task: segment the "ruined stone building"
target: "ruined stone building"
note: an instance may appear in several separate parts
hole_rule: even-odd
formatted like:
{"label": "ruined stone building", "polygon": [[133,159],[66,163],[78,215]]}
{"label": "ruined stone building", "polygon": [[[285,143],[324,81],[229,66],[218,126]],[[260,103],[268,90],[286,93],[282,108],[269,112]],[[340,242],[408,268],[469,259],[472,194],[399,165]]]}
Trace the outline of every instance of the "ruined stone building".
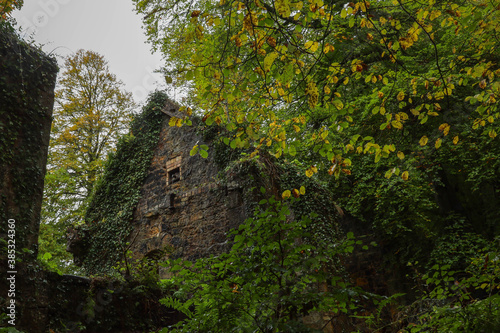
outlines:
{"label": "ruined stone building", "polygon": [[191,260],[227,249],[226,233],[240,223],[246,218],[241,189],[236,183],[223,185],[217,179],[218,170],[211,155],[205,159],[198,154],[190,156],[191,149],[196,145],[205,144],[201,135],[196,132],[196,127],[168,127],[168,119],[176,114],[176,107],[168,101],[163,111],[168,115],[161,132],[147,176],[141,188],[141,197],[133,215],[133,230],[130,236],[131,250],[136,258],[146,257],[157,258],[166,254],[172,257],[182,257]]}

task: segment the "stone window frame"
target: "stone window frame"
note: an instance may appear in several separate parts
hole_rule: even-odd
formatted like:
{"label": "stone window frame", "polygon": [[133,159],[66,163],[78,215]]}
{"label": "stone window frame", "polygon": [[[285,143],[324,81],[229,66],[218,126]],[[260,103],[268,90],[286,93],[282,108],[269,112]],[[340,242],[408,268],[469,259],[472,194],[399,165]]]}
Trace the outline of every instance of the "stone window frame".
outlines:
{"label": "stone window frame", "polygon": [[[167,180],[167,185],[171,185],[177,182],[182,180],[182,171],[181,166],[182,160],[182,156],[178,156],[176,157],[171,159],[167,161],[166,165],[167,177],[166,182]],[[173,175],[178,175],[178,179],[172,182],[172,176],[175,176]]]}

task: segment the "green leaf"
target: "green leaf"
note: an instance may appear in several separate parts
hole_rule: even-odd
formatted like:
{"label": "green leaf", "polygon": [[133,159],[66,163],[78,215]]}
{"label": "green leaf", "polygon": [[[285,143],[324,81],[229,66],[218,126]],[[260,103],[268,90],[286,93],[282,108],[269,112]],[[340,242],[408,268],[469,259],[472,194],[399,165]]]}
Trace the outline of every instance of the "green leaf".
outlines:
{"label": "green leaf", "polygon": [[267,54],[265,58],[264,59],[264,71],[268,72],[268,70],[269,72],[274,61],[278,56],[278,54],[277,52],[273,52],[268,54]]}
{"label": "green leaf", "polygon": [[355,24],[355,19],[352,15],[350,19],[349,20],[349,24],[348,22],[349,28],[352,28]]}
{"label": "green leaf", "polygon": [[190,156],[192,156],[196,155],[199,149],[199,147],[200,146],[196,145],[191,149],[190,154]]}

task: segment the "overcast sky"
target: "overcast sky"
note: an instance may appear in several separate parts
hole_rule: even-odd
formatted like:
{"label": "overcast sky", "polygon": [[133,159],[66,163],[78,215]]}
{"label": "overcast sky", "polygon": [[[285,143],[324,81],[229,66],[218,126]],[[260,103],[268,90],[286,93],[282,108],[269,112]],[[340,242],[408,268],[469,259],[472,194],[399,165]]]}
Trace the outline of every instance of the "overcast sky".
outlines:
{"label": "overcast sky", "polygon": [[[19,25],[25,29],[25,37],[32,34],[37,44],[43,44],[43,51],[63,56],[68,56],[80,49],[93,50],[104,56],[109,63],[110,71],[126,84],[125,89],[133,94],[136,102],[142,102],[149,92],[160,86],[165,87],[163,76],[152,72],[161,66],[161,56],[157,54],[152,55],[141,25],[141,17],[135,14],[131,0],[26,0],[22,10],[12,13]],[[63,61],[58,56],[58,61],[61,66]]]}

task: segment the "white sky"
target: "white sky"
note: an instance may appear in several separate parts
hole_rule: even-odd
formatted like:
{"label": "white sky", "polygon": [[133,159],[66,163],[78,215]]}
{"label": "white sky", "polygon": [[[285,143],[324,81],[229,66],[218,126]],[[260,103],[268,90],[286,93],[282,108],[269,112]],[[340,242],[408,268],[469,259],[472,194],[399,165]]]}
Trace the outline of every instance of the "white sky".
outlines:
{"label": "white sky", "polygon": [[[125,90],[132,92],[136,102],[143,102],[150,91],[165,87],[165,82],[163,76],[152,72],[161,67],[162,62],[160,54],[152,55],[150,45],[146,43],[146,39],[141,26],[141,17],[135,14],[132,0],[25,0],[23,8],[12,14],[22,28],[26,39],[31,35],[37,44],[42,44],[45,52],[67,57],[79,49],[91,50],[99,53],[108,61],[110,70],[117,78],[125,83]],[[58,56],[58,63],[62,66],[62,59]]]}

